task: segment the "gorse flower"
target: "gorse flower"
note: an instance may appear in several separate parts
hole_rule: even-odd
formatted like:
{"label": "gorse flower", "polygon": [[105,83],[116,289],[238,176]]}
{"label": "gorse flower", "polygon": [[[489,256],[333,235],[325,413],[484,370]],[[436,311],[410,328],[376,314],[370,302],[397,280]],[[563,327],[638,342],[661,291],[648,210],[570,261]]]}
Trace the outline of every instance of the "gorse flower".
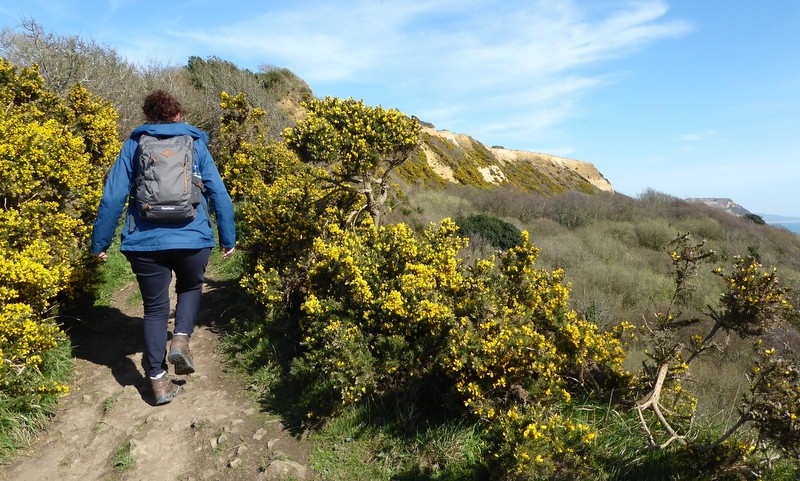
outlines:
{"label": "gorse flower", "polygon": [[43,317],[56,297],[83,287],[82,282],[90,276],[86,250],[92,217],[101,194],[104,169],[113,161],[119,146],[116,136],[116,114],[110,106],[92,99],[86,90],[76,85],[63,100],[45,89],[36,68],[19,68],[0,58],[0,100],[4,107],[0,113],[0,345],[0,387],[6,396],[22,396],[34,404],[40,396],[64,393],[67,386],[47,380],[42,373],[48,371],[47,354],[65,337],[52,319]]}
{"label": "gorse flower", "polygon": [[[621,364],[624,354],[617,332],[600,333],[596,325],[581,319],[568,307],[568,290],[563,284],[563,271],[548,272],[534,267],[538,252],[526,239],[522,245],[467,266],[457,256],[467,241],[456,235],[455,224],[448,218],[417,236],[404,224],[375,228],[370,223],[346,231],[334,225],[313,242],[302,319],[304,358],[309,373],[321,373],[344,405],[387,395],[410,395],[427,404],[439,397],[459,399],[467,414],[487,421],[488,432],[503,431],[505,438],[496,448],[499,454],[507,443],[541,442],[541,430],[570,430],[561,417],[550,417],[549,407],[572,401],[572,391],[584,389],[583,381],[602,370],[605,381],[625,382]],[[590,443],[596,435],[585,425],[575,425],[578,433],[564,442],[574,451],[581,451],[573,445]],[[548,465],[523,450],[514,455],[513,463],[523,469],[530,463]],[[528,404],[540,406],[533,424]],[[430,391],[433,384],[448,392]],[[420,385],[414,379],[429,379]]]}

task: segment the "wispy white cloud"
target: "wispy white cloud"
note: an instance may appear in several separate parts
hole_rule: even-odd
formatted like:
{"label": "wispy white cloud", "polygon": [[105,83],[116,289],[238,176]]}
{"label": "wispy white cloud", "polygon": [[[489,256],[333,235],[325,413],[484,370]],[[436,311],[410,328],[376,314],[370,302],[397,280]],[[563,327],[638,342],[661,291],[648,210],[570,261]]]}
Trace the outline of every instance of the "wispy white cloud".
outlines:
{"label": "wispy white cloud", "polygon": [[538,131],[560,123],[574,113],[573,106],[584,94],[614,80],[612,73],[600,73],[602,62],[634,54],[654,42],[687,34],[693,28],[687,22],[663,20],[668,8],[661,0],[630,2],[607,13],[587,12],[587,3],[554,0],[498,2],[452,1],[409,2],[388,0],[380,3],[360,1],[318,5],[300,10],[293,4],[226,26],[190,32],[171,31],[172,36],[182,36],[195,45],[211,46],[228,56],[283,65],[295,71],[315,88],[330,83],[354,82],[365,86],[394,82],[418,99],[406,101],[415,114],[435,123],[465,129],[477,136],[504,131],[506,138],[532,137]]}
{"label": "wispy white cloud", "polygon": [[709,144],[718,144],[721,142],[715,130],[707,130],[702,132],[688,133],[682,134],[677,137],[677,146],[675,149],[675,154],[685,154],[695,152],[709,147]]}
{"label": "wispy white cloud", "polygon": [[[206,0],[185,0],[163,4],[160,16],[144,15],[138,4],[129,0],[104,0],[93,14],[104,20],[106,38],[121,55],[134,63],[183,64],[190,55],[220,57],[252,70],[265,63],[288,68],[308,82],[316,93],[351,88],[352,96],[381,91],[386,103],[402,98],[400,108],[443,127],[496,138],[503,131],[503,139],[529,139],[571,117],[583,96],[620,78],[603,63],[635,54],[655,42],[688,34],[693,27],[685,21],[666,19],[667,7],[663,0],[633,0],[624,3],[590,0],[417,0],[362,0],[285,2],[272,0],[256,3],[231,0],[223,4]],[[146,28],[135,28],[145,17],[149,22]]]}
{"label": "wispy white cloud", "polygon": [[628,54],[656,40],[685,34],[691,27],[684,22],[658,22],[667,10],[661,1],[633,2],[626,9],[597,20],[589,18],[573,1],[514,1],[508,2],[448,1],[413,2],[388,0],[383,2],[287,3],[233,24],[195,30],[173,29],[169,34],[205,45],[231,49],[231,53],[244,57],[266,56],[284,58],[304,67],[310,80],[332,78],[328,70],[330,64],[344,65],[338,71],[342,78],[353,78],[378,68],[402,69],[418,72],[430,69],[431,74],[473,74],[462,79],[462,83],[489,71],[504,73],[497,81],[506,82],[532,75],[537,77]]}
{"label": "wispy white cloud", "polygon": [[677,140],[681,142],[694,143],[706,141],[713,138],[716,134],[716,131],[712,130],[708,130],[703,132],[697,133],[688,133],[678,136]]}

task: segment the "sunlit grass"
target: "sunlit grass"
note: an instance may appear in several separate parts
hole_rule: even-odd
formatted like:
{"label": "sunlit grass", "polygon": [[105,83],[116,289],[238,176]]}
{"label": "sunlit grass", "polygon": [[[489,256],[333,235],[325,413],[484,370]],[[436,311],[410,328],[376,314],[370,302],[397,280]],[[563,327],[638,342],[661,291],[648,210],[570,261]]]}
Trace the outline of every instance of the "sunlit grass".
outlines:
{"label": "sunlit grass", "polygon": [[[32,395],[11,397],[0,391],[0,464],[4,463],[20,449],[27,447],[32,440],[46,427],[60,398],[58,395]],[[64,383],[68,379],[73,366],[71,354],[71,345],[67,340],[63,340],[54,348],[45,353],[42,365],[46,367],[42,372],[42,378],[46,380],[52,380]]]}
{"label": "sunlit grass", "polygon": [[462,481],[486,479],[487,473],[480,460],[483,441],[480,436],[480,430],[473,425],[458,421],[422,427],[416,433],[406,433],[393,423],[374,423],[369,417],[380,415],[362,406],[350,409],[332,419],[314,434],[315,449],[311,456],[312,467],[326,479],[339,480],[368,479],[372,481],[409,480],[421,480]]}

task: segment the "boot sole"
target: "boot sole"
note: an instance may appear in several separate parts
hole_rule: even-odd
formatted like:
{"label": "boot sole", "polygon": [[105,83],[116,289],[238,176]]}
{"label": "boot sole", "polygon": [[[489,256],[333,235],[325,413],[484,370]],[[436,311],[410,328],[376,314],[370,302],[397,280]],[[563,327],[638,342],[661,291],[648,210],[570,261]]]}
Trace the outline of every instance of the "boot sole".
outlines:
{"label": "boot sole", "polygon": [[176,350],[171,350],[168,356],[168,361],[174,365],[174,372],[179,375],[190,374],[195,372],[195,367],[189,358],[185,354],[181,352]]}

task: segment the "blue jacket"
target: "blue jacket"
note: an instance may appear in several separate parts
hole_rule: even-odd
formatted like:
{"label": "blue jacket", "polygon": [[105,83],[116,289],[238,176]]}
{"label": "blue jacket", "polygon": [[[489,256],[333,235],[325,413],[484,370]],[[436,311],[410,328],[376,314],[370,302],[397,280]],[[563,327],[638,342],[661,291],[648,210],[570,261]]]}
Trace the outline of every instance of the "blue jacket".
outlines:
{"label": "blue jacket", "polygon": [[[135,129],[124,143],[118,157],[108,174],[91,237],[91,249],[95,255],[109,248],[120,216],[127,203],[127,214],[121,237],[120,251],[155,251],[173,249],[199,249],[216,245],[209,216],[209,205],[216,215],[220,245],[225,248],[234,248],[236,240],[232,202],[207,147],[208,134],[184,122],[145,124]],[[201,175],[205,187],[204,206],[200,206],[194,219],[188,223],[170,224],[156,224],[143,220],[139,215],[131,197],[134,178],[138,169],[136,152],[139,138],[143,134],[158,136],[171,136],[188,134],[194,139],[195,163]]]}

